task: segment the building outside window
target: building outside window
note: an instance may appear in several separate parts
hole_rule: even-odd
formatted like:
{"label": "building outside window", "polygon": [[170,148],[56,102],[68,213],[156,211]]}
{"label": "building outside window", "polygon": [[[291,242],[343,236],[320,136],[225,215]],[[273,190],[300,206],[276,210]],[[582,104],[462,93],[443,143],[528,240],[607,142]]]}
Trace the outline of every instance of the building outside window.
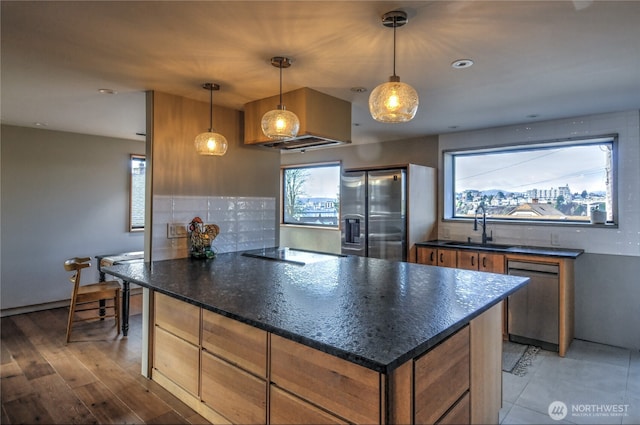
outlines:
{"label": "building outside window", "polygon": [[615,176],[616,136],[608,136],[588,139],[558,141],[505,147],[450,151],[444,152],[445,177],[449,203],[445,209],[445,218],[473,218],[476,210],[481,204],[485,206],[488,217],[494,220],[513,220],[535,222],[590,223],[593,209],[606,214],[606,223],[614,224],[616,220]]}

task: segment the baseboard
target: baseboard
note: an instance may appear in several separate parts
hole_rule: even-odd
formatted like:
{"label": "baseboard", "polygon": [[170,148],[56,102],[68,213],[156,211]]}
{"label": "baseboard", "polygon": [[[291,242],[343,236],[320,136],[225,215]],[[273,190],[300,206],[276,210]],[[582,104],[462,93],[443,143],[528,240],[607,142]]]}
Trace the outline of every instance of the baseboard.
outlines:
{"label": "baseboard", "polygon": [[[0,310],[0,317],[6,317],[20,314],[24,314],[29,313],[46,310],[58,308],[69,307],[70,299],[63,300],[57,301],[18,307],[4,309]],[[131,288],[130,292],[130,296],[133,296],[142,294],[142,289],[140,286],[135,288]]]}

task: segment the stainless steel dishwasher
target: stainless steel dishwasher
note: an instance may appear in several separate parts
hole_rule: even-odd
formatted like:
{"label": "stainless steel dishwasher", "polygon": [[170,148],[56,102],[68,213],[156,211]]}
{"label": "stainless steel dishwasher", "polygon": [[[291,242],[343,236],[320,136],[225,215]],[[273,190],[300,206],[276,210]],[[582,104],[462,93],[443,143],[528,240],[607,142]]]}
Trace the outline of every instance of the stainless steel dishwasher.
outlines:
{"label": "stainless steel dishwasher", "polygon": [[558,351],[559,337],[559,265],[509,260],[507,264],[507,271],[509,275],[530,277],[530,283],[513,294],[508,299],[508,325],[509,339],[514,342],[536,345],[548,350]]}

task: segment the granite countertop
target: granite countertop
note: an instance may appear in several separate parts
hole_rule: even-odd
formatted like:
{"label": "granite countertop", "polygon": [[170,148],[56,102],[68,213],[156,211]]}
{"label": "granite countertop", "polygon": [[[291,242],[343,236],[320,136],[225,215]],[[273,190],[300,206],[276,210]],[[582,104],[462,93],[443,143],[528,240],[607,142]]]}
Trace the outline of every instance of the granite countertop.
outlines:
{"label": "granite countertop", "polygon": [[425,352],[528,282],[528,278],[350,256],[344,257],[328,256],[326,260],[302,265],[244,256],[238,252],[219,254],[213,260],[182,259],[115,265],[103,268],[106,273],[174,297],[386,374],[410,358]]}
{"label": "granite countertop", "polygon": [[567,258],[576,258],[585,251],[581,249],[530,246],[515,244],[497,244],[491,243],[483,244],[475,242],[469,242],[445,240],[434,240],[416,243],[417,246],[457,249],[463,249],[494,252],[501,252],[507,254],[521,254]]}

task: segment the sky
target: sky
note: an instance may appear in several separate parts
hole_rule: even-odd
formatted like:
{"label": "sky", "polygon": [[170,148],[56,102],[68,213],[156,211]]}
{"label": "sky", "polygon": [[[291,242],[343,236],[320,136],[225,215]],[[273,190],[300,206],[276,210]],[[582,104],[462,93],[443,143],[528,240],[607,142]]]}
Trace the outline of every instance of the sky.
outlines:
{"label": "sky", "polygon": [[310,175],[306,182],[304,190],[305,190],[306,194],[321,197],[332,198],[336,198],[339,192],[340,172],[340,168],[338,165],[336,172],[336,167],[318,167],[309,169]]}
{"label": "sky", "polygon": [[568,185],[572,193],[581,192],[585,189],[589,192],[606,191],[605,180],[606,153],[597,145],[590,145],[520,152],[515,152],[470,156],[456,156],[455,162],[456,172],[455,191],[460,192],[466,190],[486,190],[497,189],[509,192],[522,192],[532,189],[548,189]]}

